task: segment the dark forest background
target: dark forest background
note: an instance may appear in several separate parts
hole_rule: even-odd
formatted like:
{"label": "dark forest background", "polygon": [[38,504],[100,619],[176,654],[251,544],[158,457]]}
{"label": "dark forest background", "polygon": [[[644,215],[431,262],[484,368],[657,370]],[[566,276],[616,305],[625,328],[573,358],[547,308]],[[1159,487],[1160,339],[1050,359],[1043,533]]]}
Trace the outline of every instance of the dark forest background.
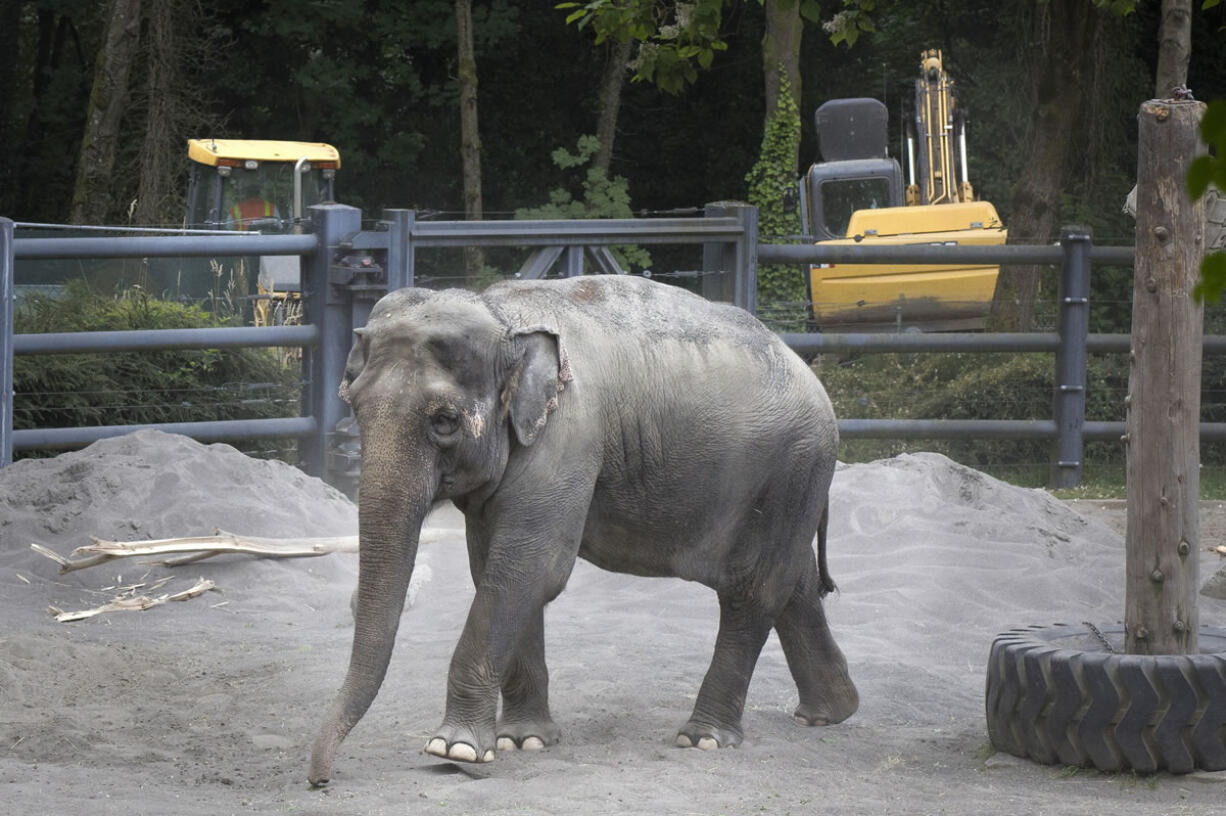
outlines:
{"label": "dark forest background", "polygon": [[[375,217],[384,206],[462,213],[456,21],[454,0],[292,0],[141,3],[137,0],[7,1],[0,14],[0,214],[22,221],[68,222],[86,212],[105,223],[175,224],[182,219],[187,138],[207,135],[328,141],[342,152],[337,198]],[[1054,223],[1088,223],[1101,243],[1129,243],[1131,223],[1120,211],[1135,174],[1136,111],[1153,94],[1161,3],[1143,0],[1126,16],[1085,0],[877,2],[873,25],[853,46],[835,45],[820,24],[806,23],[800,57],[802,138],[798,171],[816,157],[812,112],[824,99],[872,95],[886,101],[896,130],[923,49],[940,47],[970,117],[970,174],[979,195],[994,202],[1008,225],[1034,139],[1068,139]],[[614,48],[570,24],[551,1],[472,0],[473,34],[479,89],[482,181],[485,217],[509,217],[515,209],[545,204],[550,190],[576,184],[576,174],[555,164],[550,153],[596,131],[601,79]],[[761,2],[725,3],[720,33],[728,46],[683,92],[671,94],[625,76],[609,173],[625,178],[635,211],[698,207],[709,201],[746,198],[746,175],[758,156],[765,122],[762,49],[765,15]],[[117,103],[114,160],[94,201],[79,200],[82,145],[99,70],[118,70],[102,59],[118,12],[125,13],[130,55],[125,95]],[[1226,13],[1194,1],[1188,84],[1199,99],[1226,96]],[[1060,48],[1065,7],[1082,6],[1094,18],[1074,96],[1053,96],[1043,73]],[[1038,104],[1073,107],[1071,131],[1044,135],[1034,113]],[[823,18],[840,11],[840,2],[819,3]],[[1051,235],[1012,235],[1011,240],[1045,240]]]}

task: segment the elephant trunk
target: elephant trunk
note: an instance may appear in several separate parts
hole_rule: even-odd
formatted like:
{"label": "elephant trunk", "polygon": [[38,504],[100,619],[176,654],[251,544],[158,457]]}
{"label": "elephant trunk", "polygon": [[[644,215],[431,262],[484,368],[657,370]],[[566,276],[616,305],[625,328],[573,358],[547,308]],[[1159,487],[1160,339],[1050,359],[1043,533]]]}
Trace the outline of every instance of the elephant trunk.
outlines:
{"label": "elephant trunk", "polygon": [[373,460],[363,443],[363,463],[359,497],[359,571],[352,650],[347,675],[314,743],[308,777],[312,785],[324,785],[329,779],[338,746],[371,705],[387,672],[417,553],[421,525],[433,501],[433,491],[426,483],[424,468],[414,467],[416,457],[400,455],[391,463]]}

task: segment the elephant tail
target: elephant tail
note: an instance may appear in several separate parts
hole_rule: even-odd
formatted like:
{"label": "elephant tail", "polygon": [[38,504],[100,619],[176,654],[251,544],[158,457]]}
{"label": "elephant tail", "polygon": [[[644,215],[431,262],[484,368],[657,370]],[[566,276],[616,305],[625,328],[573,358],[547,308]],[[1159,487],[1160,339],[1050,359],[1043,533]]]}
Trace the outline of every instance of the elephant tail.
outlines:
{"label": "elephant tail", "polygon": [[830,575],[827,563],[826,550],[827,546],[827,532],[829,513],[829,500],[826,499],[817,531],[817,554],[819,574],[819,591],[822,598],[838,588]]}

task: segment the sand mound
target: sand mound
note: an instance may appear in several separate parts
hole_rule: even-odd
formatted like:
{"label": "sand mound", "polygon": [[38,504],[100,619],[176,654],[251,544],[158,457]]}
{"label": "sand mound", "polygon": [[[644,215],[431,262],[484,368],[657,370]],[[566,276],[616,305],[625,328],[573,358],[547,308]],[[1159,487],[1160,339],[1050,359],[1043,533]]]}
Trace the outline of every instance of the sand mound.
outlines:
{"label": "sand mound", "polygon": [[[59,602],[68,606],[99,603],[96,597],[68,592],[67,587],[94,588],[113,583],[120,573],[132,578],[151,572],[133,558],[60,576],[57,564],[31,551],[29,545],[36,542],[64,555],[90,542],[90,536],[119,540],[136,540],[212,534],[218,528],[241,534],[270,537],[336,536],[357,534],[357,507],[338,491],[282,461],[250,458],[227,444],[202,444],[184,436],[148,430],[97,442],[87,448],[48,459],[20,461],[0,471],[0,561],[6,583],[13,574],[52,582],[60,588]],[[224,556],[179,570],[156,569],[153,576],[178,575],[171,592],[183,589],[198,576],[214,577],[226,592],[265,587],[271,582],[283,583],[287,573],[306,573],[321,582],[351,587],[356,574],[356,559],[350,554],[282,562],[257,562],[242,556]]]}
{"label": "sand mound", "polygon": [[139,539],[211,534],[216,527],[257,536],[346,535],[356,532],[356,508],[341,492],[281,461],[253,459],[224,444],[205,445],[183,436],[148,430],[97,442],[84,449],[48,459],[20,461],[0,471],[0,553],[28,544],[16,539],[27,538],[59,546],[87,544],[89,535],[118,539]]}

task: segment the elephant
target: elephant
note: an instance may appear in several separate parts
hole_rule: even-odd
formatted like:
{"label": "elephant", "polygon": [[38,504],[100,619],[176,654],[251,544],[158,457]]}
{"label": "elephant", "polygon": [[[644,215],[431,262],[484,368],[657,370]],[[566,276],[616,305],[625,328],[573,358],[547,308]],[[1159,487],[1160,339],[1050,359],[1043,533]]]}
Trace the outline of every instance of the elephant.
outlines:
{"label": "elephant", "polygon": [[609,571],[698,582],[716,590],[720,613],[714,656],[677,745],[707,749],[739,745],[742,714],[752,671],[773,627],[800,695],[794,719],[808,725],[839,723],[857,710],[859,695],[824,614],[823,599],[835,586],[826,564],[828,492],[836,465],[838,430],[830,400],[814,371],[750,313],[641,276],[612,275],[497,283],[483,292],[405,288],[384,295],[356,335],[339,390],[360,427],[359,564],[353,643],[347,674],[313,746],[308,779],[317,786],[329,781],[338,745],[369,708],[386,675],[426,512],[448,499],[463,513],[475,596],[450,664],[443,722],[425,746],[426,753],[464,762],[490,762],[498,751],[541,749],[559,741],[560,730],[550,714],[542,611],[565,587],[578,556]]}

